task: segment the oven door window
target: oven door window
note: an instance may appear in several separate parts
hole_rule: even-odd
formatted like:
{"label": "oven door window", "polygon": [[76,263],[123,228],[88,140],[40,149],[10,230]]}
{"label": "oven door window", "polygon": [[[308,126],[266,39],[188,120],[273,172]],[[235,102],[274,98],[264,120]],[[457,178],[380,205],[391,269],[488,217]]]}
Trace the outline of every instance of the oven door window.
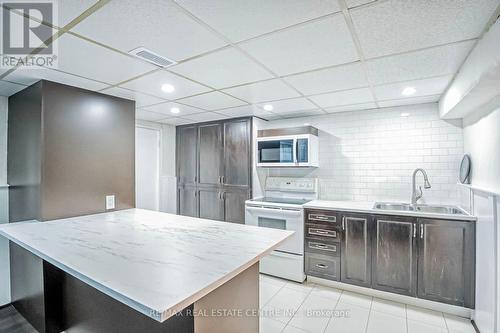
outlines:
{"label": "oven door window", "polygon": [[294,143],[292,138],[287,140],[283,140],[263,141],[258,142],[259,162],[262,163],[293,163],[293,147]]}
{"label": "oven door window", "polygon": [[300,163],[307,163],[308,161],[308,151],[309,147],[308,142],[309,144],[309,139],[297,139],[297,162]]}
{"label": "oven door window", "polygon": [[258,226],[263,227],[272,228],[276,229],[287,230],[286,227],[286,220],[282,219],[278,219],[263,217],[258,217]]}

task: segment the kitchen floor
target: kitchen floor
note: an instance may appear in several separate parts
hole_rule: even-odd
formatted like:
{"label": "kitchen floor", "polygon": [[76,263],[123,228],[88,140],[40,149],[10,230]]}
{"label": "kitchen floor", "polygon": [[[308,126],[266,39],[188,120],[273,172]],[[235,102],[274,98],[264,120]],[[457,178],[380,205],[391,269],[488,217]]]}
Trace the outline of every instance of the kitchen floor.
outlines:
{"label": "kitchen floor", "polygon": [[264,275],[260,275],[260,304],[262,312],[260,324],[260,333],[345,333],[462,333],[476,333],[470,321],[466,319],[437,312],[341,290],[309,283],[300,284]]}

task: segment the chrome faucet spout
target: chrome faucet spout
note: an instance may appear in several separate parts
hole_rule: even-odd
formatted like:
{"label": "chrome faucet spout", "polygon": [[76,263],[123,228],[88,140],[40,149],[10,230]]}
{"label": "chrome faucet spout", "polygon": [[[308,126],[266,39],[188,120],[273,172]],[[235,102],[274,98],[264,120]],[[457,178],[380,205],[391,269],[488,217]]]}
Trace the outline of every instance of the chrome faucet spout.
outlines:
{"label": "chrome faucet spout", "polygon": [[424,188],[426,189],[430,189],[431,187],[427,174],[425,170],[421,168],[418,168],[414,170],[412,177],[412,192],[411,203],[412,205],[416,205],[419,199],[421,199],[423,195],[422,187],[420,185],[418,189],[416,187],[416,176],[418,172],[421,172],[424,178]]}

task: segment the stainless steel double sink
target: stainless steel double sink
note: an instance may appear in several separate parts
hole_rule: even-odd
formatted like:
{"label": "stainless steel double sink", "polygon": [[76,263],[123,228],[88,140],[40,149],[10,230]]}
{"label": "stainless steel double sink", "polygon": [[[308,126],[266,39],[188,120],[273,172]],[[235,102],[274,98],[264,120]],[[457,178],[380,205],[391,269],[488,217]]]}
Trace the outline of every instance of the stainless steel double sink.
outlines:
{"label": "stainless steel double sink", "polygon": [[456,206],[440,205],[427,205],[421,204],[413,205],[405,203],[394,203],[380,202],[376,202],[373,208],[375,209],[396,211],[409,212],[418,212],[435,214],[458,215],[470,215],[462,209]]}

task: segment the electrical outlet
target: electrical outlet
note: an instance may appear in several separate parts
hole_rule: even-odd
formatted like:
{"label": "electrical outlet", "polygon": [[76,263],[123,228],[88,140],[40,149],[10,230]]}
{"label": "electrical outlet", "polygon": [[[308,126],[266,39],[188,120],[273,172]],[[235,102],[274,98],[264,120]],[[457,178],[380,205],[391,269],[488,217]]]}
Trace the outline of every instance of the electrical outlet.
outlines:
{"label": "electrical outlet", "polygon": [[115,208],[115,195],[107,195],[106,198],[106,210],[116,209]]}

